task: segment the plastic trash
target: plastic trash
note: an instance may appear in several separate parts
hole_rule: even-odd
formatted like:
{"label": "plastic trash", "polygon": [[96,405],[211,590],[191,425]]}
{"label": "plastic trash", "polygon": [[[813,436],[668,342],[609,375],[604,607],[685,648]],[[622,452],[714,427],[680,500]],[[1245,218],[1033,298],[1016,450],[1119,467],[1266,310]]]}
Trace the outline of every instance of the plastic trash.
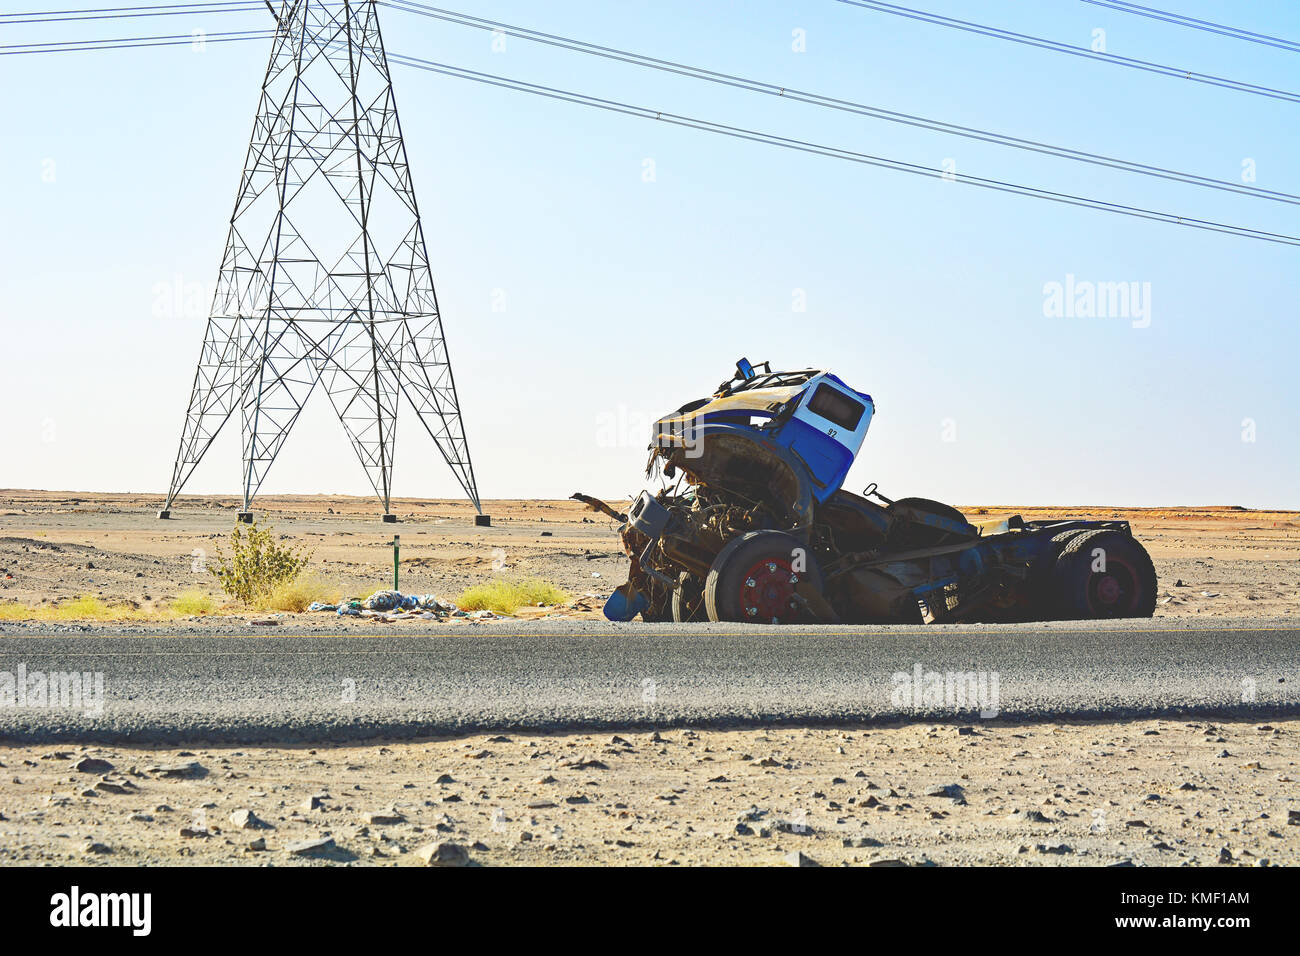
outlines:
{"label": "plastic trash", "polygon": [[400,592],[391,590],[381,590],[372,594],[362,602],[366,610],[381,612],[392,610],[401,606],[404,599]]}
{"label": "plastic trash", "polygon": [[[623,622],[630,621],[648,605],[648,600],[645,595],[626,586],[614,590],[605,604],[603,610],[605,617],[610,620]],[[626,590],[632,590],[632,597],[627,596]]]}

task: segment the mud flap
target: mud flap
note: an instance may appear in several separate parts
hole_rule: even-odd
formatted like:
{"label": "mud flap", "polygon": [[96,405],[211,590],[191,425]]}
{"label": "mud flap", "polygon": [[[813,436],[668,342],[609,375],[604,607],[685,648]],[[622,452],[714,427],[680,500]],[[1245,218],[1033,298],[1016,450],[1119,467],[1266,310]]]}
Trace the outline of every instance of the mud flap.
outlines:
{"label": "mud flap", "polygon": [[643,594],[630,581],[615,589],[605,604],[603,610],[604,616],[611,621],[622,622],[629,622],[648,607],[649,602],[647,597]]}

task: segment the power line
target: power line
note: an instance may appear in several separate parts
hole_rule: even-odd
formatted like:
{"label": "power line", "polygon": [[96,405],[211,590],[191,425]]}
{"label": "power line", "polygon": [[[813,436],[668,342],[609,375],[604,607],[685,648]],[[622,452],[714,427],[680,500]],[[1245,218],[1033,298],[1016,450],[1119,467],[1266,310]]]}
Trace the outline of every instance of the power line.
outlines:
{"label": "power line", "polygon": [[[954,174],[903,161],[663,111],[472,70],[401,54],[388,54],[390,60],[404,66],[609,111],[759,143],[932,178],[946,179],[996,191],[1106,212],[1292,246],[1300,246],[1300,237],[1158,211],[983,177]],[[68,41],[58,44],[23,44],[0,46],[0,55],[10,55],[193,44],[193,35],[117,38],[110,40]],[[223,42],[272,37],[266,30],[205,35],[204,41]]]}
{"label": "power line", "polygon": [[1099,53],[1060,42],[948,17],[874,0],[836,0],[840,3],[982,35],[1115,65],[1216,86],[1237,91],[1296,103],[1300,103],[1300,93],[1270,88],[1222,77],[1111,54]]}
{"label": "power line", "polygon": [[378,0],[381,6],[486,31],[493,31],[547,45],[731,87],[896,123],[1109,168],[1300,206],[1300,196],[1217,179],[1050,144],[822,95],[596,44],[405,0]]}
{"label": "power line", "polygon": [[204,34],[198,37],[192,34],[162,36],[126,37],[109,39],[0,45],[0,56],[23,55],[50,53],[83,52],[101,50],[130,49],[185,45],[193,45],[196,41],[218,43],[272,38],[275,34],[262,30],[251,30]]}
{"label": "power line", "polygon": [[1274,47],[1292,52],[1300,52],[1300,42],[1216,23],[1120,0],[1081,0],[1083,2],[1132,14],[1246,41]]}
{"label": "power line", "polygon": [[[1300,204],[1300,196],[1244,184],[1238,184],[1161,167],[946,122],[808,92],[609,47],[404,0],[378,0],[382,6],[477,29],[498,31],[531,41],[666,72],[910,126],[1095,165],[1290,204]],[[228,0],[220,2],[142,7],[107,8],[53,13],[106,14],[102,17],[76,17],[80,19],[183,14],[202,12],[244,12],[257,9],[256,0]],[[76,44],[74,49],[118,49],[122,44],[88,44]],[[44,44],[43,52],[68,52],[58,44]],[[139,37],[130,45],[170,45],[165,43],[146,43]],[[122,12],[151,10],[169,11],[164,13]],[[10,22],[41,22],[33,19]]]}
{"label": "power line", "polygon": [[731,137],[932,178],[946,179],[983,188],[1118,214],[1293,246],[1300,246],[1300,237],[1263,231],[1221,222],[1199,219],[1003,181],[966,175],[961,176],[898,160],[790,138],[687,116],[659,111],[622,102],[467,69],[420,58],[390,53],[388,59],[401,65],[521,92]]}
{"label": "power line", "polygon": [[190,9],[224,5],[228,2],[241,2],[256,3],[258,0],[205,0],[205,2],[189,3],[177,3],[150,5],[140,5],[106,8],[82,8],[63,10],[53,10],[0,13],[0,17],[53,16],[57,15],[145,11],[181,8]]}
{"label": "power line", "polygon": [[106,14],[72,17],[38,18],[0,21],[0,25],[6,26],[21,24],[62,23],[95,20],[110,20],[140,18],[148,18],[202,14],[260,12],[262,7],[253,6],[223,5],[211,9],[197,10],[177,10],[162,12],[124,14]]}
{"label": "power line", "polygon": [[207,13],[245,12],[261,8],[255,0],[218,0],[220,1],[190,4],[175,4],[148,6],[18,13],[0,13],[0,25],[8,25],[149,17],[188,15]]}

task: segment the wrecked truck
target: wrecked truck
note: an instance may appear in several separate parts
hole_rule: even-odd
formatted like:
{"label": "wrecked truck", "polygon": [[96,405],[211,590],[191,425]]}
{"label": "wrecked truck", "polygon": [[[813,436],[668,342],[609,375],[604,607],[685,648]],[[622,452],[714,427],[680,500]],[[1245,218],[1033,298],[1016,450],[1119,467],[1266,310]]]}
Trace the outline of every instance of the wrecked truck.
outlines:
{"label": "wrecked truck", "polygon": [[779,371],[741,359],[735,374],[710,396],[687,403],[654,424],[646,477],[663,485],[659,492],[641,491],[625,513],[581,493],[573,496],[619,521],[622,544],[630,560],[629,579],[606,601],[605,616],[612,620],[786,623],[911,623],[1145,617],[1153,614],[1157,590],[1153,563],[1125,520],[1027,520],[1018,515],[973,521],[951,506],[919,497],[887,498],[872,483],[860,495],[842,488],[875,413],[874,401],[827,370]]}

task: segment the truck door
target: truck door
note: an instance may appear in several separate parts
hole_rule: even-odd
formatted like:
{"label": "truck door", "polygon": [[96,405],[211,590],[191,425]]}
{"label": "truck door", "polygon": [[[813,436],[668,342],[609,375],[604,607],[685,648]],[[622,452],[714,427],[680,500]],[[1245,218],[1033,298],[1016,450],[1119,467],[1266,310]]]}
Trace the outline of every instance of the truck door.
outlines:
{"label": "truck door", "polygon": [[782,430],[785,442],[807,465],[813,479],[815,497],[823,502],[841,486],[863,442],[873,411],[870,397],[852,391],[832,376],[824,376],[811,381],[796,410]]}

